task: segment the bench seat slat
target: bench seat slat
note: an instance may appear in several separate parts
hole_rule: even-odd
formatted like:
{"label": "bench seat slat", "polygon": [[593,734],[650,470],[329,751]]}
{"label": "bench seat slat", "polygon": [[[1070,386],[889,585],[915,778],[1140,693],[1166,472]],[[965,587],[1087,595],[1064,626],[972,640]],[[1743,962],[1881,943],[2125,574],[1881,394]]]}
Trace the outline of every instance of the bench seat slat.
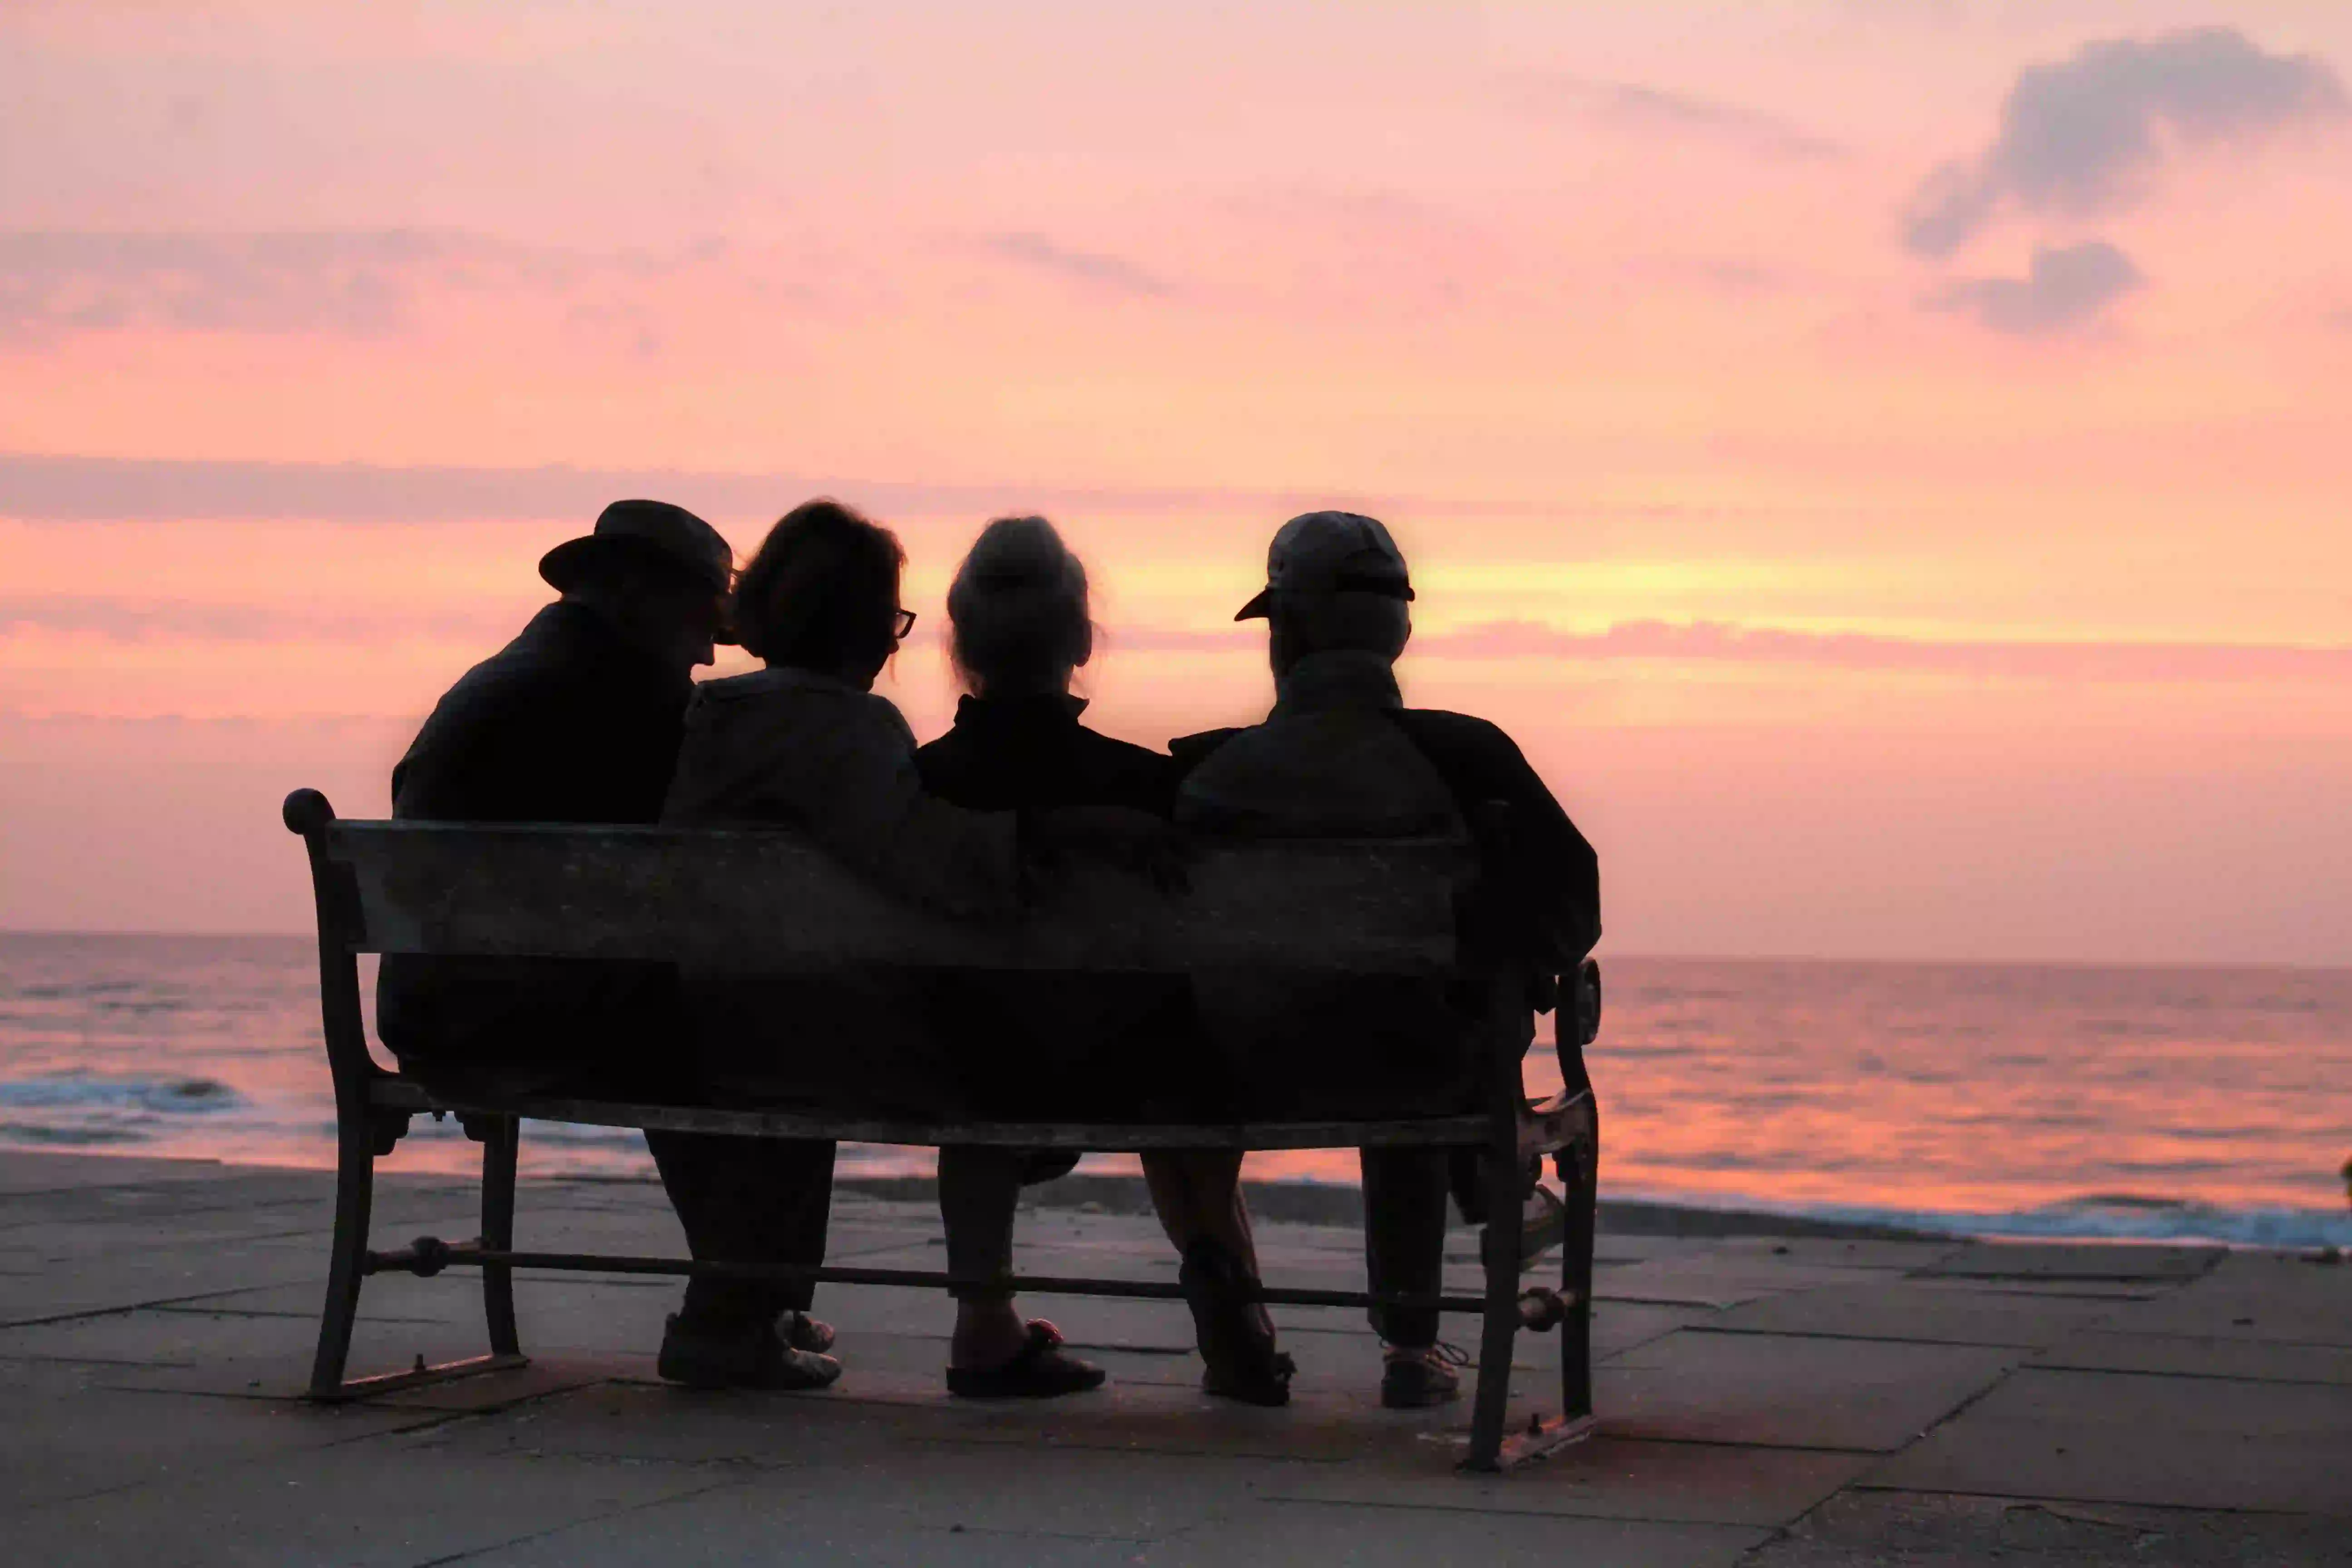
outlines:
{"label": "bench seat slat", "polygon": [[474,1101],[437,1097],[408,1079],[386,1079],[376,1085],[371,1097],[379,1106],[396,1110],[520,1116],[534,1120],[590,1125],[919,1146],[961,1144],[1120,1152],[1182,1148],[1223,1148],[1261,1151],[1473,1144],[1491,1137],[1491,1121],[1482,1114],[1357,1121],[1267,1122],[1192,1125],[1118,1123],[919,1122],[802,1112],[529,1097]]}
{"label": "bench seat slat", "polygon": [[348,869],[355,896],[356,952],[669,960],[710,969],[757,972],[823,971],[857,965],[1149,972],[1239,967],[1424,975],[1445,974],[1456,960],[1454,895],[1469,868],[1464,847],[1451,841],[1225,841],[1202,847],[1190,865],[1188,890],[1160,898],[1134,876],[1081,863],[1055,879],[1023,919],[961,921],[925,913],[894,899],[788,831],[425,824],[394,821],[336,821],[323,834],[326,858]]}

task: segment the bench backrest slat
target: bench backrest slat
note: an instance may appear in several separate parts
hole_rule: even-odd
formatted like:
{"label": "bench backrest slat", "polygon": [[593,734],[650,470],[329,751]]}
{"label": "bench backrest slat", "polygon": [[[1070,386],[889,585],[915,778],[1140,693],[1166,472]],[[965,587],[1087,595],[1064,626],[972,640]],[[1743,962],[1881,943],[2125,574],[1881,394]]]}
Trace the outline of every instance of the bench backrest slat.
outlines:
{"label": "bench backrest slat", "polygon": [[356,899],[347,942],[355,952],[669,959],[710,967],[768,971],[819,970],[857,964],[1169,972],[1242,966],[1404,974],[1445,973],[1455,961],[1454,900],[1468,862],[1460,845],[1432,841],[1247,841],[1202,846],[1191,862],[1188,890],[1164,897],[1135,875],[1081,866],[1054,879],[1035,910],[1021,920],[968,923],[930,915],[893,899],[788,831],[481,826],[340,820],[324,828],[325,859],[349,871]]}

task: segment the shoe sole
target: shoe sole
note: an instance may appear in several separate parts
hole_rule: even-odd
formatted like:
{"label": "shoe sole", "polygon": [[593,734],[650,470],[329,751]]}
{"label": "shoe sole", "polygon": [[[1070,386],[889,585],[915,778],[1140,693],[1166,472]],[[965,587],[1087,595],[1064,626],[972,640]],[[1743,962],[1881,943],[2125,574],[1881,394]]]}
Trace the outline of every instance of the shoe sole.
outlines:
{"label": "shoe sole", "polygon": [[1458,1386],[1420,1394],[1407,1394],[1391,1390],[1384,1384],[1380,1399],[1383,1407],[1392,1409],[1424,1409],[1450,1403],[1459,1398],[1460,1391]]}

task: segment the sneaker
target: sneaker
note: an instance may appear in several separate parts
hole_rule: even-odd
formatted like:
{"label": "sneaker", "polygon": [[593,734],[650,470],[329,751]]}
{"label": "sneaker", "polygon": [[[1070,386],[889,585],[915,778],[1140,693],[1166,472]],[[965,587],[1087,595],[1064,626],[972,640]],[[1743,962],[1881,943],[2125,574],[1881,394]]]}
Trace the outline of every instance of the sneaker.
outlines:
{"label": "sneaker", "polygon": [[1382,1405],[1389,1408],[1424,1408],[1448,1402],[1458,1395],[1461,1382],[1456,1368],[1467,1363],[1467,1356],[1453,1347],[1440,1344],[1426,1347],[1386,1346],[1381,1395]]}
{"label": "sneaker", "polygon": [[827,1387],[840,1376],[841,1365],[834,1357],[790,1345],[772,1323],[748,1329],[716,1328],[690,1322],[680,1314],[668,1317],[656,1370],[664,1380],[698,1389],[741,1388],[772,1391],[803,1391]]}
{"label": "sneaker", "polygon": [[779,1325],[786,1343],[793,1349],[820,1354],[830,1352],[835,1341],[835,1331],[832,1325],[803,1312],[786,1312]]}

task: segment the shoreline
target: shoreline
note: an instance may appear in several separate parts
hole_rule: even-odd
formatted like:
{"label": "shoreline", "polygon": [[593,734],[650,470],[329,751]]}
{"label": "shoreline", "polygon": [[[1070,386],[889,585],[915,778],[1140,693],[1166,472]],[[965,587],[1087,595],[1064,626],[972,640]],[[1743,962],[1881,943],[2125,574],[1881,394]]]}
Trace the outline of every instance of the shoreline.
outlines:
{"label": "shoreline", "polygon": [[[1856,1212],[1826,1205],[1814,1211],[1735,1198],[1719,1203],[1643,1196],[1601,1197],[1598,1229],[1606,1236],[1719,1240],[1764,1237],[1867,1241],[1979,1240],[2199,1245],[2289,1254],[2352,1252],[2352,1215],[2318,1210],[2221,1210],[2171,1201],[2087,1197],[2038,1210],[2004,1214],[1897,1210]],[[1275,1178],[1243,1183],[1254,1215],[1269,1223],[1354,1226],[1363,1219],[1361,1191],[1355,1184]],[[10,1157],[58,1162],[60,1171],[89,1161],[143,1169],[132,1180],[210,1172],[329,1173],[331,1167],[140,1152],[129,1148],[0,1147]],[[1151,1214],[1150,1197],[1139,1174],[1080,1171],[1023,1191],[1023,1209],[1139,1217]],[[935,1204],[938,1184],[931,1174],[847,1171],[835,1175],[835,1190],[877,1202]],[[523,1175],[525,1185],[657,1187],[657,1177],[645,1173],[565,1173]],[[379,1179],[471,1183],[472,1172],[379,1170]]]}

